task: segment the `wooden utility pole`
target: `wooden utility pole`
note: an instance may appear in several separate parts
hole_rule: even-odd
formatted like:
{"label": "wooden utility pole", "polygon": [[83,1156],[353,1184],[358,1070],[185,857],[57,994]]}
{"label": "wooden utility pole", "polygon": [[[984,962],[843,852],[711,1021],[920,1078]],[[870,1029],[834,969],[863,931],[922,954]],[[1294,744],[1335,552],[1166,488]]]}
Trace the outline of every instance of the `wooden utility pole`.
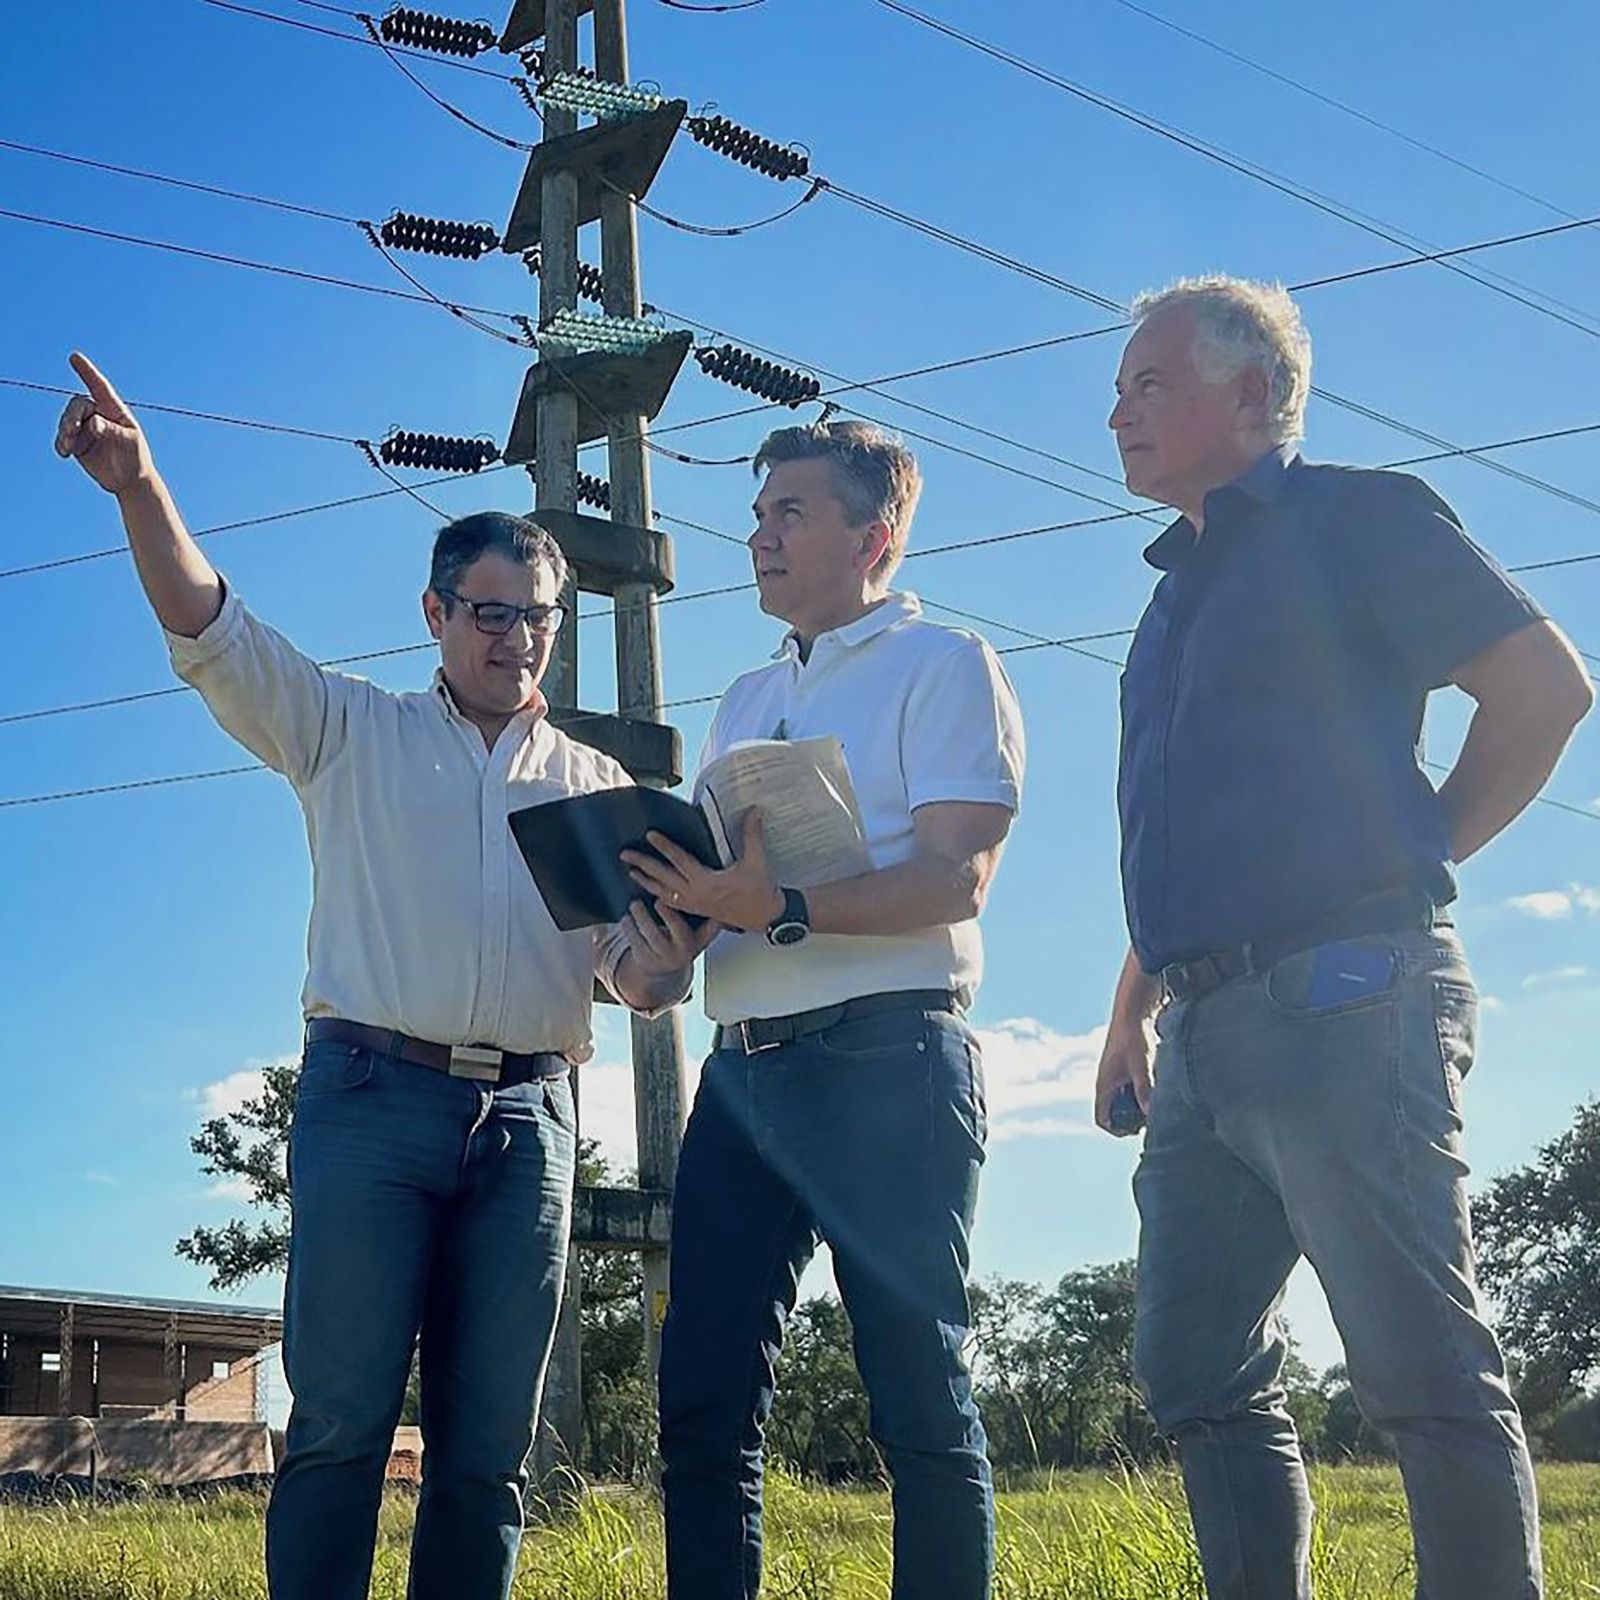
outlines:
{"label": "wooden utility pole", "polygon": [[[534,463],[537,514],[561,544],[572,572],[566,598],[574,625],[578,592],[610,594],[615,608],[617,714],[579,713],[577,630],[572,624],[560,634],[544,686],[556,724],[572,719],[574,736],[618,758],[638,782],[666,787],[681,780],[681,740],[661,719],[663,694],[656,601],[673,583],[671,543],[654,529],[645,438],[646,420],[660,408],[692,341],[686,332],[645,339],[627,351],[584,350],[581,333],[546,345],[527,378],[505,459]],[[557,1467],[578,1465],[582,1430],[579,1249],[625,1249],[642,1253],[645,1348],[653,1376],[666,1304],[669,1207],[684,1119],[685,1084],[681,1020],[675,1011],[653,1021],[631,1020],[639,1180],[637,1189],[578,1188],[564,1299],[536,1437],[535,1472],[546,1485]],[[678,100],[577,130],[578,114],[544,97],[544,129],[501,246],[509,251],[539,243],[540,323],[578,308],[578,229],[600,220],[604,312],[611,318],[638,319],[642,306],[633,196],[647,190],[688,108]],[[542,36],[543,81],[577,72],[577,16],[593,8],[596,69],[590,83],[628,83],[624,0],[516,0],[504,43],[517,49]],[[603,436],[609,444],[610,522],[577,513],[577,445]]]}
{"label": "wooden utility pole", "polygon": [[[581,1277],[577,1242],[569,1247],[563,1296],[535,1439],[535,1475],[544,1484],[559,1467],[577,1467],[582,1430],[581,1349]],[[577,307],[578,182],[574,171],[555,164],[541,178],[539,322]],[[569,387],[557,385],[546,388],[537,401],[536,511],[574,512],[576,504],[578,397]],[[568,621],[557,638],[542,688],[552,708],[573,711],[578,707],[578,634],[576,573],[572,572],[562,596],[568,607]],[[546,0],[544,23],[544,69],[547,76],[575,70],[577,63],[577,8],[574,0]],[[548,104],[542,112],[546,142],[577,131],[577,113]]]}

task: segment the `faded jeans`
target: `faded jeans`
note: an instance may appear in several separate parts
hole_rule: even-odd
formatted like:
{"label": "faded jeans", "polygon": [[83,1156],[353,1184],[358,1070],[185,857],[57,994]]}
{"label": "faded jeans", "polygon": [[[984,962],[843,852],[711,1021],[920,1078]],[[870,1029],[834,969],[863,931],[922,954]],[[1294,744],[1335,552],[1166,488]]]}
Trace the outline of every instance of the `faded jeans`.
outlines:
{"label": "faded jeans", "polygon": [[284,1360],[295,1402],[267,1516],[267,1563],[271,1600],[365,1600],[384,1478],[417,1337],[421,1336],[423,1478],[411,1548],[409,1600],[503,1600],[510,1590],[523,1528],[524,1465],[562,1288],[576,1156],[571,1088],[565,1077],[496,1089],[343,1044],[315,1043],[306,1052],[289,1140],[293,1222],[286,1294]]}
{"label": "faded jeans", "polygon": [[870,1428],[893,1477],[893,1600],[986,1600],[992,1575],[994,1520],[990,1467],[964,1352],[970,1318],[966,1286],[968,1244],[986,1132],[981,1066],[971,1030],[955,1015],[905,1009],[844,1022],[827,1032],[750,1055],[722,1050],[708,1059],[685,1136],[675,1190],[670,1299],[659,1371],[669,1596],[674,1600],[750,1600],[761,1585],[763,1431],[774,1397],[774,1364],[803,1270],[822,1238],[828,1241],[870,1408]]}
{"label": "faded jeans", "polygon": [[1176,1440],[1210,1600],[1303,1600],[1311,1594],[1308,1559],[1311,1506],[1298,1442],[1280,1379],[1286,1349],[1276,1315],[1288,1274],[1303,1254],[1318,1274],[1344,1344],[1351,1384],[1365,1417],[1394,1439],[1414,1533],[1418,1600],[1533,1600],[1542,1593],[1535,1487],[1520,1418],[1474,1284],[1459,1094],[1474,1053],[1477,1001],[1472,977],[1452,930],[1406,930],[1357,942],[1394,953],[1397,977],[1385,991],[1317,1010],[1307,1003],[1312,951],[1161,1011],[1155,1093],[1135,1188],[1142,1224],[1135,1371],[1158,1425]]}

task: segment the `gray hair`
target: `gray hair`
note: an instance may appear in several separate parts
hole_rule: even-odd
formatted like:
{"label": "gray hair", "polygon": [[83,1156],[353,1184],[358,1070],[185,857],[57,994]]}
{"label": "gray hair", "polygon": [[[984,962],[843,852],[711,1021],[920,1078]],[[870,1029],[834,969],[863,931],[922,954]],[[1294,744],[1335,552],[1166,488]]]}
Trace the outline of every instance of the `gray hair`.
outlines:
{"label": "gray hair", "polygon": [[1259,369],[1268,381],[1267,428],[1274,443],[1291,443],[1303,437],[1305,407],[1310,388],[1311,344],[1295,302],[1281,285],[1219,275],[1181,279],[1165,289],[1139,295],[1131,305],[1131,320],[1138,326],[1158,311],[1174,306],[1187,308],[1193,317],[1195,362],[1208,382],[1226,380],[1249,368]]}
{"label": "gray hair", "polygon": [[753,467],[756,474],[777,464],[798,460],[819,459],[829,462],[835,491],[853,527],[880,520],[889,528],[890,540],[872,570],[873,578],[886,581],[899,566],[923,484],[914,456],[900,441],[875,424],[848,420],[787,427],[768,434],[754,458]]}

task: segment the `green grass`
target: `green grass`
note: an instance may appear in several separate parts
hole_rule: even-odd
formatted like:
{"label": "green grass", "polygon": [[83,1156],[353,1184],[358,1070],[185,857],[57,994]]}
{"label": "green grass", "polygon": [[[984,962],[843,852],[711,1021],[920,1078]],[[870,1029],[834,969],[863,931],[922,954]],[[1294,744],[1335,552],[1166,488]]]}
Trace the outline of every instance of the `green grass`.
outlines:
{"label": "green grass", "polygon": [[[235,1493],[204,1501],[148,1500],[103,1507],[0,1507],[0,1600],[265,1600],[259,1568],[262,1500]],[[1000,1497],[998,1600],[1204,1600],[1179,1486],[1170,1472],[1126,1479],[1110,1474],[1064,1474],[1012,1484]],[[887,1591],[889,1508],[885,1494],[867,1489],[824,1490],[775,1476],[769,1487],[767,1579],[763,1594],[773,1600],[881,1600]],[[517,1600],[661,1600],[660,1514],[644,1494],[607,1492],[530,1530],[515,1592]],[[1409,1544],[1397,1477],[1391,1468],[1343,1467],[1316,1472],[1313,1485],[1319,1511],[1314,1558],[1320,1600],[1374,1600],[1411,1595]],[[1549,1600],[1600,1600],[1600,1467],[1555,1465],[1540,1471]],[[406,1544],[414,1500],[397,1494],[384,1507],[373,1593],[380,1600],[403,1597]]]}

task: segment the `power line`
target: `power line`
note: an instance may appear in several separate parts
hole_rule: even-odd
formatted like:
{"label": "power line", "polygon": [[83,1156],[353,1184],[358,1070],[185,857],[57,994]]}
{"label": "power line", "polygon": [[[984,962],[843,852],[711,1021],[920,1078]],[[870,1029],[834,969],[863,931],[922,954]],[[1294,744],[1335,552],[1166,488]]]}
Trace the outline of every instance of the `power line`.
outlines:
{"label": "power line", "polygon": [[[231,767],[0,799],[0,809],[14,809],[179,785],[269,770],[263,763],[251,763]],[[1133,630],[1117,630],[1059,638],[1030,634],[1009,624],[988,622],[992,626],[1027,635],[1031,643],[997,649],[996,654],[1001,657],[1032,652],[1040,648],[1057,647],[1120,669],[1122,661],[1077,647],[1082,643],[1125,636]],[[1542,795],[1535,797],[1535,803],[1592,821],[1600,821],[1600,812]],[[661,711],[714,703],[721,699],[720,693],[662,702]],[[988,621],[969,612],[927,601],[933,607],[978,621]],[[580,716],[565,718],[560,726],[567,729],[586,719]],[[621,713],[591,713],[597,718]]]}
{"label": "power line", "polygon": [[1392,137],[1439,160],[1558,215],[1571,218],[1574,214],[1544,197],[1456,156],[1362,110],[1137,3],[1133,0],[1114,0],[1121,6],[1204,47]]}
{"label": "power line", "polygon": [[[1122,104],[1059,75],[1035,61],[1005,49],[896,0],[872,0],[876,4],[1069,95],[1195,153],[1371,235],[1400,246],[1415,247],[1412,239],[1346,206],[1233,153]],[[1595,325],[1591,314],[1497,274],[1489,278],[1451,260],[1441,258],[1440,266],[1593,338],[1600,338],[1600,326]]]}
{"label": "power line", "polygon": [[[499,317],[517,326],[526,323],[518,314],[491,308],[464,306],[436,295],[383,250],[386,259],[420,292],[411,294],[395,289],[308,273],[280,265],[221,255],[136,236],[113,234],[80,225],[0,211],[0,215],[103,236],[121,241],[198,256],[217,262],[310,279],[318,282],[411,301],[431,303],[503,341],[520,346],[526,341],[476,322],[470,313]],[[20,152],[102,168],[107,171],[187,188],[196,188],[246,202],[299,211],[337,221],[351,222],[372,239],[372,224],[240,191],[218,189],[165,175],[93,161],[11,141],[0,141],[0,146]],[[1121,330],[1126,323],[1118,323],[1014,346],[1004,350],[954,360],[862,382],[843,382],[841,386],[824,392],[822,398],[863,389],[878,393],[886,383],[1034,350]],[[1598,217],[1471,244],[1427,255],[1416,255],[1404,260],[1357,269],[1291,286],[1296,289],[1318,287],[1457,255],[1494,248],[1507,243],[1549,236],[1600,223]],[[1115,482],[1115,478],[1040,447],[970,422],[954,414],[941,412],[886,391],[883,397],[914,410],[928,414],[979,435],[995,439],[1021,451],[1058,462],[1080,472]],[[1336,405],[1422,440],[1446,448],[1451,455],[1475,456],[1473,452],[1453,445],[1450,441],[1415,427],[1374,408],[1366,407],[1312,385],[1312,393]],[[951,449],[987,464],[1095,502],[1098,498],[1052,480],[1029,474],[976,452],[966,452],[930,435],[912,435],[938,447]],[[1597,504],[1541,479],[1483,460],[1482,465],[1586,509],[1595,510]],[[714,418],[673,425],[678,428],[701,426],[706,421],[718,421],[771,409],[768,403],[717,414]],[[1066,286],[1081,296],[1092,296],[1096,304],[1114,308],[1116,303],[1080,286]],[[716,333],[712,325],[689,318],[678,317],[689,325]],[[811,366],[797,358],[770,351],[783,360]],[[671,430],[665,428],[656,430],[658,436]],[[944,230],[934,230],[936,236],[944,237]],[[751,344],[752,349],[762,350],[763,346]],[[1067,280],[1053,280],[1065,286]]]}
{"label": "power line", "polygon": [[[234,255],[211,251],[145,236],[104,229],[65,220],[0,208],[0,218],[183,256],[342,289],[420,304],[438,305],[437,298],[433,296]],[[492,308],[460,306],[460,310],[512,320],[516,314]]]}
{"label": "power line", "polygon": [[[368,47],[377,47],[370,38],[344,31],[325,27],[280,14],[241,4],[234,0],[200,0],[205,4],[217,9],[274,23],[324,37]],[[479,66],[473,63],[398,46],[390,46],[400,53],[435,64],[515,84],[519,75]],[[328,10],[357,20],[361,13],[320,5],[317,9]]]}
{"label": "power line", "polygon": [[[924,597],[925,606],[1033,641],[1014,650],[1059,647],[1120,667],[1123,662],[1078,647],[1090,643],[1133,635],[1132,627],[1058,638]],[[1135,517],[1135,512],[1124,511],[1116,514],[1048,524],[909,550],[907,561],[1122,521]],[[185,684],[1,715],[0,727],[94,710],[114,708],[192,692]],[[752,592],[757,585],[750,581],[674,593],[657,600],[658,607]],[[339,667],[433,649],[430,641],[326,659],[318,664],[327,667]],[[1600,560],[1599,551],[1553,560],[1511,565],[1505,570],[1515,574]],[[197,531],[193,537],[286,518],[352,502],[346,500]],[[742,547],[747,541],[704,524],[662,514],[660,519]],[[580,614],[575,620],[580,623],[614,617],[615,607]],[[364,501],[408,490],[402,487],[351,498]],[[126,545],[94,554],[105,555],[126,553]],[[1585,660],[1600,661],[1600,657],[1579,649]]]}
{"label": "power line", "polygon": [[[430,478],[417,485],[401,485],[198,530],[196,537],[261,525],[464,480],[460,474]],[[1112,507],[1111,514],[1043,525],[1034,528],[983,536],[908,552],[907,558],[976,548],[1054,532],[1155,515],[1142,508]],[[1455,458],[1478,458],[1503,449],[1600,432],[1600,422],[1464,447],[1455,446],[1425,455],[1381,463],[1378,471]],[[356,438],[170,405],[129,400],[130,407],[230,425],[351,445],[362,443]],[[0,571],[0,581],[127,553],[125,544]],[[659,520],[697,531],[742,547],[744,539],[687,519],[659,512]],[[1600,559],[1600,551],[1509,568],[1517,572],[1583,564]],[[0,386],[70,396],[75,390],[0,376]],[[510,469],[505,462],[482,468],[474,477]],[[698,426],[721,417],[685,422],[677,427]],[[758,405],[744,410],[765,410],[771,407]],[[950,449],[948,441],[931,440]]]}

